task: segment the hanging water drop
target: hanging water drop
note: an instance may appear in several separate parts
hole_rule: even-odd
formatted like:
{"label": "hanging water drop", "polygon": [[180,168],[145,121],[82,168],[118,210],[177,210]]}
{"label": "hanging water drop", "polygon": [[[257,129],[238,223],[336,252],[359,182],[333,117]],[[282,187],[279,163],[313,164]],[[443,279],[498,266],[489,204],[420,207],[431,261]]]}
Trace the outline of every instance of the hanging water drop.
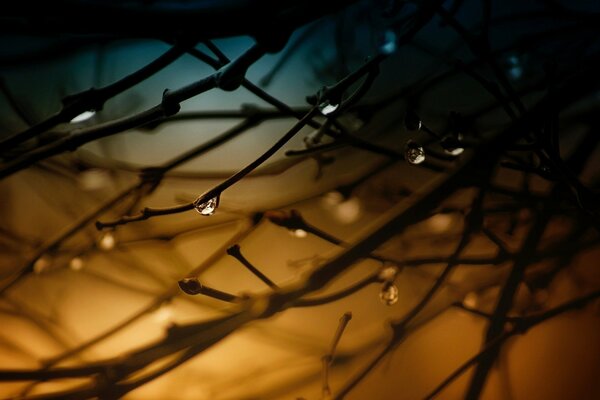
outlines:
{"label": "hanging water drop", "polygon": [[332,113],[338,109],[339,105],[340,104],[333,104],[329,102],[331,101],[325,100],[319,105],[319,109],[322,114],[324,115],[328,115]]}
{"label": "hanging water drop", "polygon": [[449,149],[444,149],[444,151],[448,154],[453,156],[457,156],[463,153],[464,152],[464,148],[458,147],[457,148]]}
{"label": "hanging water drop", "polygon": [[103,250],[107,251],[111,250],[115,247],[116,241],[115,237],[114,236],[111,232],[107,232],[101,236],[98,242],[98,246]]}
{"label": "hanging water drop", "polygon": [[49,256],[44,255],[36,260],[33,265],[33,272],[36,274],[40,274],[44,272],[50,268],[51,264],[51,260]]}
{"label": "hanging water drop", "polygon": [[82,269],[84,265],[83,259],[80,257],[75,257],[71,259],[69,263],[69,268],[74,271],[78,271]]}
{"label": "hanging water drop", "polygon": [[383,281],[389,282],[393,282],[397,275],[399,270],[396,266],[388,266],[390,267],[383,268],[379,273],[379,278]]}
{"label": "hanging water drop", "polygon": [[305,230],[301,229],[295,229],[291,231],[290,231],[294,237],[299,238],[303,238],[307,237],[308,233]]}
{"label": "hanging water drop", "polygon": [[456,137],[454,136],[448,135],[443,138],[440,143],[445,153],[454,156],[458,156],[464,152],[464,148],[462,147],[460,142],[462,135],[459,133]]}
{"label": "hanging water drop", "polygon": [[385,304],[389,306],[393,305],[398,302],[399,296],[399,292],[397,287],[394,283],[390,282],[385,282],[383,285],[381,290],[379,294],[380,300]]}
{"label": "hanging water drop", "polygon": [[396,43],[396,37],[397,39],[396,33],[392,30],[387,29],[384,33],[383,38],[383,42],[380,48],[381,53],[388,55],[392,54],[396,49],[397,48]]}
{"label": "hanging water drop", "polygon": [[404,155],[407,162],[411,164],[416,165],[422,163],[425,159],[425,152],[423,147],[419,144],[413,140],[409,140],[405,147]]}
{"label": "hanging water drop", "polygon": [[90,111],[85,111],[73,118],[70,122],[73,123],[77,123],[85,121],[91,118],[95,115],[95,111],[93,110],[88,110]]}
{"label": "hanging water drop", "polygon": [[193,277],[191,278],[185,278],[179,281],[178,282],[179,288],[184,292],[189,295],[194,295],[199,294],[202,290],[202,285],[197,278]]}
{"label": "hanging water drop", "polygon": [[362,206],[360,200],[356,197],[352,197],[335,206],[333,213],[334,217],[342,224],[350,224],[357,221],[360,217],[362,213]]}
{"label": "hanging water drop", "polygon": [[214,214],[218,206],[219,202],[219,196],[214,197],[207,201],[202,203],[199,203],[203,196],[201,196],[194,201],[194,207],[198,213],[204,216],[210,216]]}
{"label": "hanging water drop", "polygon": [[523,64],[521,58],[516,54],[512,54],[505,58],[505,62],[507,69],[507,74],[510,79],[514,81],[517,81],[523,77],[524,71]]}

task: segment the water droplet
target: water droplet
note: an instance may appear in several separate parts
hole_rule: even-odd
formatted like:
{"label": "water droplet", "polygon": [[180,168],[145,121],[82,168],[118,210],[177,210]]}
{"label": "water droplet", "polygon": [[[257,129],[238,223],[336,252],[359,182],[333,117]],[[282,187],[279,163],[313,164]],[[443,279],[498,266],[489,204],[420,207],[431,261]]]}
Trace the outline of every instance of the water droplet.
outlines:
{"label": "water droplet", "polygon": [[35,274],[40,274],[44,272],[50,268],[51,264],[51,258],[48,256],[44,255],[36,260],[33,265],[33,270]]}
{"label": "water droplet", "polygon": [[380,300],[385,304],[390,306],[398,302],[399,294],[397,286],[390,282],[385,282],[383,285],[381,290],[379,294]]}
{"label": "water droplet", "polygon": [[199,203],[199,200],[203,197],[201,196],[194,202],[194,206],[197,212],[204,216],[210,216],[214,214],[219,204],[219,195],[203,203]]}
{"label": "water droplet", "polygon": [[413,140],[409,140],[405,147],[404,155],[407,162],[411,164],[416,165],[422,163],[425,159],[425,152],[423,147],[419,144]]}
{"label": "water droplet", "polygon": [[195,295],[201,292],[202,288],[202,285],[197,278],[193,277],[191,278],[185,278],[177,282],[180,288],[183,292],[184,292],[189,295]]}
{"label": "water droplet", "polygon": [[71,259],[69,263],[69,268],[74,271],[78,271],[82,269],[84,265],[83,259],[80,257],[75,257]]}
{"label": "water droplet", "polygon": [[107,232],[101,236],[98,243],[100,249],[107,251],[111,250],[115,247],[116,243],[116,240],[114,235],[110,232]]}
{"label": "water droplet", "polygon": [[323,115],[328,115],[332,113],[338,109],[339,105],[340,104],[332,104],[327,100],[326,100],[319,105],[319,109]]}
{"label": "water droplet", "polygon": [[359,198],[353,197],[337,205],[333,212],[333,214],[337,220],[341,223],[345,224],[349,224],[355,222],[360,217],[362,212],[361,208],[362,208]]}
{"label": "water droplet", "polygon": [[449,149],[444,149],[444,151],[448,154],[453,156],[457,156],[463,153],[464,152],[464,148],[458,147],[459,148]]}
{"label": "water droplet", "polygon": [[380,271],[379,276],[380,279],[387,282],[393,282],[393,281],[396,277],[398,273],[398,268],[395,266],[391,266],[385,268]]}
{"label": "water droplet", "polygon": [[460,133],[456,136],[449,135],[442,138],[440,143],[443,148],[445,153],[454,156],[458,156],[464,152],[464,148],[462,147],[460,141],[462,136]]}
{"label": "water droplet", "polygon": [[95,115],[95,111],[93,110],[88,110],[90,111],[85,111],[82,113],[73,118],[70,122],[73,123],[77,123],[85,121],[91,118]]}
{"label": "water droplet", "polygon": [[523,68],[519,66],[517,66],[509,68],[508,73],[509,77],[514,81],[516,81],[520,79],[523,75]]}
{"label": "water droplet", "polygon": [[516,54],[511,54],[505,58],[505,62],[507,69],[507,74],[510,79],[514,81],[517,81],[523,77],[524,71],[523,64],[522,60],[520,56]]}
{"label": "water droplet", "polygon": [[383,43],[380,48],[380,50],[383,54],[387,55],[392,54],[397,49],[396,42],[397,37],[395,32],[392,30],[386,30],[384,33]]}
{"label": "water droplet", "polygon": [[292,231],[291,231],[293,236],[299,238],[303,238],[307,237],[308,233],[305,230],[301,229],[296,229]]}
{"label": "water droplet", "polygon": [[477,293],[475,292],[470,292],[465,295],[465,296],[462,303],[463,305],[464,306],[468,308],[473,309],[477,308],[477,307],[479,303],[479,297]]}

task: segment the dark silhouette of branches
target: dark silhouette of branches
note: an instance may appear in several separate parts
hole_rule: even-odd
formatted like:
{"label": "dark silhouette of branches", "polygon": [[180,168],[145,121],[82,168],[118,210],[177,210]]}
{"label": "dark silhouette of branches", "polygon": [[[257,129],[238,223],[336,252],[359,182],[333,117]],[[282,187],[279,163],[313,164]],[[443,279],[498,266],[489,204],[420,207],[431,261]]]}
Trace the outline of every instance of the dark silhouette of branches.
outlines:
{"label": "dark silhouette of branches", "polygon": [[61,123],[68,122],[85,111],[93,110],[97,111],[102,109],[105,102],[109,99],[141,82],[167,66],[185,53],[186,47],[194,43],[186,45],[176,45],[152,62],[140,69],[116,82],[101,88],[93,88],[83,92],[66,97],[62,101],[63,105],[61,109],[58,113],[47,119],[36,124],[24,131],[9,137],[0,141],[0,149],[5,149],[32,138],[52,128]]}
{"label": "dark silhouette of branches", "polygon": [[175,90],[165,90],[161,103],[149,109],[133,115],[88,128],[82,128],[71,131],[69,135],[49,144],[35,149],[8,162],[0,168],[0,179],[51,156],[67,151],[73,151],[85,143],[122,132],[176,114],[180,108],[180,103],[190,98],[215,88],[220,88],[224,90],[234,90],[239,86],[241,78],[247,69],[266,52],[261,46],[255,45],[250,48],[236,60],[214,73],[200,80]]}
{"label": "dark silhouette of branches", "polygon": [[[355,66],[343,65],[326,71],[349,71],[334,83],[305,95],[308,106],[292,107],[247,79],[247,71],[267,54],[282,51],[290,34],[300,26],[341,8],[342,2],[323,3],[293,1],[288,5],[259,4],[261,25],[249,26],[246,2],[229,2],[185,15],[173,9],[143,9],[139,33],[128,30],[130,11],[110,6],[80,4],[64,16],[49,9],[47,18],[26,16],[23,10],[11,11],[5,29],[21,33],[23,17],[39,31],[82,33],[81,22],[56,27],[52,24],[91,8],[101,15],[118,10],[113,27],[90,25],[91,39],[104,32],[119,37],[153,37],[172,46],[154,61],[109,85],[65,97],[59,112],[33,125],[6,81],[0,79],[0,88],[13,113],[31,128],[0,140],[0,179],[91,142],[133,129],[147,132],[182,121],[230,120],[236,123],[210,140],[202,140],[164,163],[137,170],[138,181],[101,196],[92,207],[43,243],[5,278],[0,295],[7,298],[46,254],[87,254],[97,246],[93,240],[84,247],[68,248],[68,242],[96,221],[96,228],[115,230],[132,223],[195,210],[206,216],[223,211],[229,212],[237,232],[217,247],[209,249],[204,261],[192,268],[183,262],[186,271],[159,291],[115,280],[111,283],[152,297],[143,307],[111,327],[43,362],[39,368],[20,369],[7,366],[0,369],[0,382],[31,382],[20,395],[37,399],[119,398],[190,361],[255,321],[264,321],[293,308],[316,308],[356,296],[373,284],[389,290],[409,270],[429,274],[423,267],[436,264],[440,269],[403,315],[387,322],[389,335],[368,362],[338,388],[330,386],[337,346],[353,313],[344,313],[327,353],[321,358],[321,397],[343,399],[359,385],[417,329],[453,306],[486,322],[482,347],[424,396],[433,399],[471,367],[474,371],[465,394],[467,399],[479,399],[494,364],[508,341],[555,317],[583,307],[600,297],[594,287],[553,308],[528,309],[515,316],[515,296],[523,284],[533,290],[546,288],[579,254],[600,244],[597,185],[588,177],[598,143],[596,114],[586,105],[597,92],[600,54],[592,39],[600,13],[582,13],[554,1],[542,2],[536,11],[495,16],[495,1],[482,0],[475,24],[460,21],[465,1],[455,1],[447,10],[441,0],[417,1],[407,12],[401,2],[390,2],[376,12],[383,25],[369,27],[388,41]],[[366,199],[377,196],[367,185],[384,177],[394,182],[398,196],[350,241],[317,219],[307,218],[293,206],[276,209],[219,208],[222,194],[258,170],[306,127],[316,130],[304,139],[305,147],[286,151],[290,164],[312,157],[320,170],[343,151],[376,154],[384,161],[360,176],[336,182],[340,203],[358,195]],[[289,128],[250,162],[195,198],[177,195],[181,202],[166,208],[148,207],[145,202],[179,167],[274,119],[290,120]],[[49,131],[88,110],[100,111],[106,102],[164,69],[186,53],[215,71],[175,90],[165,89],[160,102],[147,110],[111,121],[58,134]],[[116,357],[62,364],[114,336],[181,295],[190,303],[218,304],[218,316],[169,325],[162,336]],[[329,250],[305,259],[313,264],[292,283],[264,269],[265,261],[242,254],[246,240],[267,224],[311,238]],[[491,312],[459,300],[450,278],[458,269],[494,270],[499,291]],[[392,85],[371,98],[366,94],[377,87],[384,74],[390,58],[407,49],[427,57],[433,66],[403,86]],[[247,105],[227,110],[179,112],[181,102],[217,89],[230,92],[244,88],[271,107]],[[262,291],[249,293],[244,286],[226,290],[205,280],[201,273],[229,255],[265,285]],[[435,249],[416,257],[387,249],[394,240],[432,240],[430,233],[412,238],[412,232],[438,216],[451,216],[451,226],[434,239],[448,245],[445,254]],[[455,78],[466,78],[487,101],[441,112],[429,95]],[[318,21],[286,49],[261,82],[266,86],[283,74],[291,56],[316,33]],[[501,44],[496,43],[496,30],[514,21],[559,21]],[[231,59],[211,39],[244,33],[255,40],[239,57]],[[517,82],[521,73],[505,67],[526,68],[513,54],[527,54],[547,60],[528,82]],[[440,21],[439,29],[456,34],[459,39],[443,50],[426,38],[429,25]],[[81,384],[61,391],[29,395],[40,382],[58,382],[70,378],[84,378]],[[124,245],[145,241],[168,244],[189,231],[182,229],[175,233],[138,235]],[[413,179],[394,170],[401,162],[432,177],[420,186],[405,184]],[[390,136],[371,131],[384,113],[403,142],[391,146]],[[366,266],[352,282],[326,290],[349,270],[366,259]],[[344,27],[335,27],[336,60],[350,61],[343,42]],[[548,54],[569,47],[577,57],[572,60],[552,60]],[[586,125],[581,137],[569,137],[565,123]],[[480,241],[488,243],[484,253],[468,254],[468,249]],[[22,240],[3,227],[2,232],[13,245]],[[12,299],[5,312],[25,314]],[[568,229],[552,231],[558,220],[568,220]],[[436,303],[446,291],[454,294],[441,305]],[[163,28],[150,29],[152,23],[164,22]],[[181,29],[175,29],[175,17],[181,18]],[[361,2],[364,11],[377,8]],[[347,121],[359,120],[358,128]],[[26,316],[36,322],[36,314]]]}

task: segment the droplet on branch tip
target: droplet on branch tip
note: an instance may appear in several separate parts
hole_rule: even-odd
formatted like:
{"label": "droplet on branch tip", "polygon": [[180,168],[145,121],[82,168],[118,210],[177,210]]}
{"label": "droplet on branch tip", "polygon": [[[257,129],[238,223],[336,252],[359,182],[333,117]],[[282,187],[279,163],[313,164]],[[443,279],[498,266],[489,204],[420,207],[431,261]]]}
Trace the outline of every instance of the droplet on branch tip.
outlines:
{"label": "droplet on branch tip", "polygon": [[425,161],[425,150],[420,144],[413,140],[409,140],[406,144],[404,154],[406,161],[411,164],[416,165],[420,164]]}
{"label": "droplet on branch tip", "polygon": [[390,282],[385,282],[382,286],[382,288],[379,294],[379,298],[384,304],[389,306],[393,305],[398,302],[399,296],[399,292],[397,287],[394,283]]}
{"label": "droplet on branch tip", "polygon": [[193,202],[194,207],[197,212],[204,216],[209,216],[213,215],[218,207],[219,203],[219,196],[214,197],[207,201],[200,203],[199,201],[203,198],[201,196]]}

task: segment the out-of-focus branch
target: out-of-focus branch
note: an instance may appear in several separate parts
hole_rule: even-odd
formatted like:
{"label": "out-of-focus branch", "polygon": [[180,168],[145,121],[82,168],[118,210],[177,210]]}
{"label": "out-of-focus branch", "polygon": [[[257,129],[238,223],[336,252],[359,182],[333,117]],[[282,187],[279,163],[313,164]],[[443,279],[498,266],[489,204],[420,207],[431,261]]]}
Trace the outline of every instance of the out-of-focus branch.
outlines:
{"label": "out-of-focus branch", "polygon": [[[525,317],[515,318],[510,318],[512,328],[505,330],[497,336],[486,343],[484,347],[475,355],[466,361],[454,371],[432,391],[423,398],[429,400],[435,398],[442,390],[471,367],[482,361],[483,358],[487,356],[489,352],[495,351],[512,336],[524,333],[533,327],[564,313],[583,307],[588,303],[600,297],[600,291],[595,291],[586,295],[565,303],[555,308],[540,314]],[[490,318],[492,315],[483,315]]]}

